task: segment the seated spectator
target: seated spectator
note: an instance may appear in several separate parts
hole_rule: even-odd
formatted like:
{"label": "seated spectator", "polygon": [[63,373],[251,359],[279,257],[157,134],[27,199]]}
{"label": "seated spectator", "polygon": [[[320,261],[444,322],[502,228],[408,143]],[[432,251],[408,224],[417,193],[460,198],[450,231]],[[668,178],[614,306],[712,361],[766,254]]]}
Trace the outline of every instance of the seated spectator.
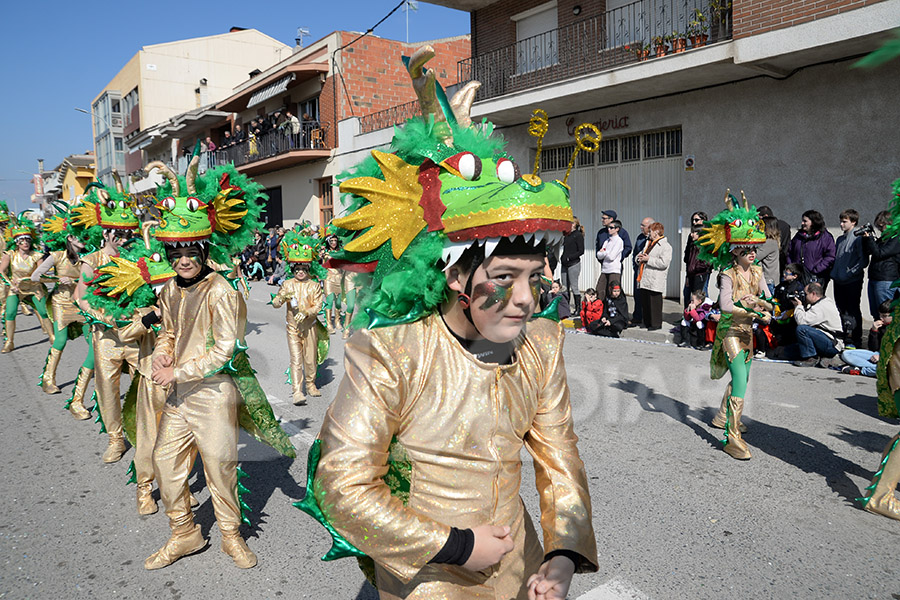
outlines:
{"label": "seated spectator", "polygon": [[276,258],[275,265],[272,273],[266,280],[269,285],[274,285],[281,286],[285,279],[285,264],[280,256]]}
{"label": "seated spectator", "polygon": [[879,317],[874,323],[872,328],[869,333],[867,343],[868,350],[874,352],[879,352],[880,350],[884,332],[886,328],[892,321],[891,300],[887,300],[878,307]]}
{"label": "seated spectator", "polygon": [[560,281],[553,281],[548,292],[548,302],[552,302],[555,298],[559,298],[558,309],[558,314],[560,319],[568,319],[571,315],[571,309],[568,301],[567,294],[562,293],[562,287]]}
{"label": "seated spectator", "polygon": [[680,342],[676,345],[683,347],[701,348],[706,344],[704,333],[707,318],[712,308],[713,304],[712,300],[708,298],[703,290],[699,289],[691,292],[689,302],[683,313],[683,318],[680,325]]}
{"label": "seated spectator", "polygon": [[255,256],[250,256],[246,270],[247,278],[252,281],[260,281],[266,276],[262,266]]}
{"label": "seated spectator", "polygon": [[594,333],[601,336],[618,338],[627,325],[628,315],[628,310],[627,299],[622,293],[621,287],[617,284],[610,285],[610,291],[603,305],[603,310],[599,325]]}
{"label": "seated spectator", "polygon": [[806,367],[818,365],[820,358],[832,358],[844,349],[841,338],[842,330],[841,319],[834,301],[825,297],[822,284],[813,281],[805,287],[806,299],[804,303],[800,298],[793,298],[794,307],[794,319],[797,324],[796,334],[797,342],[786,349],[786,356],[793,359],[793,365]]}
{"label": "seated spectator", "polygon": [[718,302],[715,302],[712,307],[707,317],[704,339],[705,341],[704,349],[711,349],[715,341],[718,324],[721,318],[721,311]]}
{"label": "seated spectator", "polygon": [[841,358],[847,365],[842,368],[841,372],[847,374],[857,374],[870,377],[876,377],[877,365],[880,358],[880,353],[868,350],[854,349],[846,349],[841,354]]}
{"label": "seated spectator", "polygon": [[585,291],[580,312],[582,327],[585,330],[592,333],[602,325],[601,321],[604,308],[603,301],[599,299],[596,291],[593,287]]}

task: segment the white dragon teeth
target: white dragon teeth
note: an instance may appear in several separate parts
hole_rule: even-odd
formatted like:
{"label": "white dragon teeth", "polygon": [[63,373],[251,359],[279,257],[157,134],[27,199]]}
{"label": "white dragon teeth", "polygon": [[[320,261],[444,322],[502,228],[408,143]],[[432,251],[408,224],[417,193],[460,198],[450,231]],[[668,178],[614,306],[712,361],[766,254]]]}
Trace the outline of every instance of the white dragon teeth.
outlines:
{"label": "white dragon teeth", "polygon": [[501,238],[490,238],[485,240],[485,258],[489,258],[495,250]]}

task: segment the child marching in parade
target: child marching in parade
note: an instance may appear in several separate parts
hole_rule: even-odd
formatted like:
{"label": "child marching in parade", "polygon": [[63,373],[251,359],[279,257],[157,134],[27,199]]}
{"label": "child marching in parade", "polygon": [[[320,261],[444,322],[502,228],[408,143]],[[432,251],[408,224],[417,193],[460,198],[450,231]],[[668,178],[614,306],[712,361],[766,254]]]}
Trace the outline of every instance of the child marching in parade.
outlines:
{"label": "child marching in parade", "polygon": [[[345,244],[343,258],[371,271],[373,279],[359,300],[358,330],[345,346],[345,376],[310,453],[307,496],[297,506],[325,523],[336,540],[326,559],[356,555],[383,599],[565,598],[573,573],[598,570],[586,476],[577,450],[562,354],[563,329],[557,321],[531,318],[538,304],[546,246],[560,244],[563,232],[571,229],[572,215],[565,183],[541,180],[536,174],[521,175],[487,125],[471,127],[468,110],[478,83],[467,84],[448,104],[437,101],[434,73],[423,67],[434,51],[426,46],[409,59],[408,67],[423,108],[424,119],[412,119],[394,134],[393,154],[374,151],[340,187],[350,195],[350,214],[334,221],[353,239]],[[519,497],[522,446],[526,446],[534,459],[541,502],[542,548]]]}
{"label": "child marching in parade", "polygon": [[328,233],[324,239],[325,245],[323,251],[324,259],[323,266],[327,273],[324,284],[325,304],[324,303],[327,330],[329,334],[334,334],[339,324],[343,330],[349,326],[346,322],[349,317],[349,313],[345,314],[345,322],[341,322],[342,297],[344,293],[344,282],[347,274],[332,263],[331,255],[337,253],[340,249],[340,241],[329,224]]}

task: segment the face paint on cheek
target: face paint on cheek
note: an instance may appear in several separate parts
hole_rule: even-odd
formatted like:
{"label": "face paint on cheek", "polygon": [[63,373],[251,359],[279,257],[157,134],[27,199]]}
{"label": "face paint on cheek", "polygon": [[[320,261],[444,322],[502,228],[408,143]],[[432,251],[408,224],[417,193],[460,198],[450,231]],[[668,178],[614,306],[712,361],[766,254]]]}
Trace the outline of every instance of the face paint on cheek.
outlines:
{"label": "face paint on cheek", "polygon": [[200,256],[198,255],[193,255],[189,257],[190,260],[196,264],[202,266],[202,261]]}
{"label": "face paint on cheek", "polygon": [[541,286],[540,282],[530,283],[531,292],[536,306],[539,305],[540,299],[541,290]]}
{"label": "face paint on cheek", "polygon": [[484,302],[479,308],[482,310],[486,310],[499,303],[501,310],[509,304],[512,296],[512,286],[502,286],[490,281],[487,281],[476,285],[473,290],[472,297],[473,304],[479,298],[485,298]]}

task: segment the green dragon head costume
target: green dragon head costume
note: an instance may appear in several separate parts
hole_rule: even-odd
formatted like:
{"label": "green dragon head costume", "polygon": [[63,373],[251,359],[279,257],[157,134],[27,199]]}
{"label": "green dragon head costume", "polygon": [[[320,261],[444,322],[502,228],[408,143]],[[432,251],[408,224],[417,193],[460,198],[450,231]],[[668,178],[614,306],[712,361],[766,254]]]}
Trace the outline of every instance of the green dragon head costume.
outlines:
{"label": "green dragon head costume", "polygon": [[30,211],[23,211],[16,215],[11,215],[4,234],[7,249],[14,249],[16,239],[20,237],[27,236],[31,238],[33,247],[39,239],[34,222],[25,215]]}
{"label": "green dragon head costume", "polygon": [[294,228],[286,232],[279,246],[280,255],[285,262],[292,266],[300,264],[308,265],[311,277],[320,282],[328,275],[319,262],[320,254],[323,244],[323,239],[315,235],[308,222],[297,223]]}
{"label": "green dragon head costume", "polygon": [[[414,321],[436,310],[448,292],[443,270],[456,263],[465,251],[478,244],[485,260],[493,254],[501,240],[518,238],[534,247],[534,253],[544,253],[545,246],[558,244],[572,224],[568,185],[559,181],[544,182],[537,174],[524,174],[503,150],[505,143],[487,122],[473,126],[469,113],[479,82],[469,82],[449,101],[435,80],[434,72],[423,67],[435,54],[427,45],[405,61],[425,117],[411,119],[401,128],[396,128],[389,153],[376,150],[350,173],[341,174],[340,189],[348,214],[333,221],[343,249],[332,254],[330,264],[347,270],[373,273],[372,285],[363,292],[360,326],[372,326]],[[592,148],[579,142],[579,149],[595,151],[598,133]],[[540,135],[547,131],[545,117]]]}
{"label": "green dragon head costume", "polygon": [[74,236],[86,246],[82,254],[94,252],[100,248],[102,240],[102,227],[79,227],[74,225],[75,217],[70,206],[62,202],[53,202],[52,205],[56,211],[54,215],[46,219],[43,224],[42,241],[49,251],[67,250],[67,241],[69,236]]}
{"label": "green dragon head costume", "polygon": [[10,219],[10,215],[8,207],[6,201],[0,201],[0,227],[4,227],[8,223]]}
{"label": "green dragon head costume", "polygon": [[168,181],[157,189],[157,200],[155,207],[159,214],[158,224],[152,229],[152,235],[158,240],[169,246],[187,245],[197,243],[208,246],[210,259],[221,264],[231,264],[231,256],[253,243],[254,232],[264,228],[260,218],[266,197],[262,192],[262,187],[239,173],[231,164],[211,169],[198,176],[199,156],[195,155],[184,178],[179,178],[164,164],[158,161],[148,164],[145,168],[148,172],[157,167]]}
{"label": "green dragon head costume", "polygon": [[726,210],[719,213],[706,223],[698,240],[701,249],[699,259],[708,263],[718,270],[726,269],[733,264],[732,250],[740,248],[757,248],[766,241],[765,226],[755,206],[751,206],[743,192],[741,192],[742,199],[740,205],[732,193],[727,189],[725,197]]}
{"label": "green dragon head costume", "polygon": [[133,198],[125,191],[118,174],[114,172],[115,188],[110,188],[96,182],[89,183],[86,189],[87,195],[83,203],[70,209],[71,221],[74,227],[87,229],[96,228],[90,235],[104,230],[136,231],[139,225],[137,206]]}

